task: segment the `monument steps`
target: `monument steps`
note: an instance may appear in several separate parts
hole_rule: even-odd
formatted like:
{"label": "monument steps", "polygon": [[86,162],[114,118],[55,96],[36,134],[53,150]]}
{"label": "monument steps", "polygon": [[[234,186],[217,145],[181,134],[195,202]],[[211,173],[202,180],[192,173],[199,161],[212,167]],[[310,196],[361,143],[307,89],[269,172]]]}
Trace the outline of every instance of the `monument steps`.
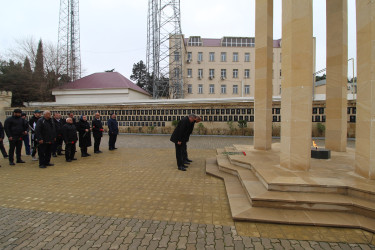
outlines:
{"label": "monument steps", "polygon": [[263,181],[249,164],[240,165],[232,164],[231,157],[241,155],[239,154],[228,154],[228,152],[236,152],[230,146],[229,148],[217,150],[218,156],[206,160],[206,173],[215,176],[224,180],[225,185],[233,219],[243,221],[241,220],[290,224],[332,226],[360,228],[375,232],[375,202],[365,199],[338,192],[324,193],[324,189],[321,193],[314,190],[306,192],[270,190],[267,189],[267,183],[263,183]]}
{"label": "monument steps", "polygon": [[[262,166],[263,162],[255,159],[254,162],[250,163],[245,155],[241,154],[244,150],[244,146],[238,145],[234,147],[237,153],[237,154],[225,152],[231,164],[241,167],[251,169],[252,171],[265,186],[270,191],[295,192],[318,193],[327,193],[340,194],[352,197],[371,201],[375,203],[375,190],[373,184],[367,184],[365,179],[360,185],[355,179],[355,176],[352,178],[356,184],[350,185],[345,185],[341,183],[335,183],[336,176],[329,176],[330,173],[327,173],[326,182],[316,183],[307,183],[306,178],[316,179],[316,173],[312,174],[312,176],[302,176],[303,172],[301,170],[300,173],[291,171],[287,169],[283,169],[279,164],[279,158],[275,159],[268,156],[268,151],[260,152],[255,152],[258,154],[263,154],[265,159],[264,162],[267,162],[267,167]],[[289,176],[289,173],[295,173],[297,176]],[[297,175],[301,173],[301,177]]]}

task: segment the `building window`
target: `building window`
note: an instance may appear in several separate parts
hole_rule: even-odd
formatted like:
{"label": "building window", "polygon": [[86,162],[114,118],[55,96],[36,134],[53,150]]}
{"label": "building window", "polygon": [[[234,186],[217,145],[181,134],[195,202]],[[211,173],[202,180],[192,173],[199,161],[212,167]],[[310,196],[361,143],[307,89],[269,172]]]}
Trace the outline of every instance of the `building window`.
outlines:
{"label": "building window", "polygon": [[180,55],[178,51],[175,51],[174,54],[175,61],[179,61],[180,59]]}
{"label": "building window", "polygon": [[203,52],[198,52],[198,62],[199,62],[203,61]]}
{"label": "building window", "polygon": [[203,78],[203,69],[198,69],[198,78],[201,79]]}
{"label": "building window", "polygon": [[274,53],[273,51],[272,58],[273,63],[274,61]]}
{"label": "building window", "polygon": [[233,78],[238,78],[238,69],[233,69]]}
{"label": "building window", "polygon": [[174,76],[175,78],[179,78],[179,68],[174,68]]}
{"label": "building window", "polygon": [[250,62],[250,53],[245,53],[245,62]]}
{"label": "building window", "polygon": [[202,44],[201,37],[197,36],[193,37],[195,36],[191,37],[190,37],[188,42],[188,46],[201,46]]}
{"label": "building window", "polygon": [[209,76],[210,78],[214,78],[214,69],[209,69]]}
{"label": "building window", "polygon": [[221,52],[221,62],[226,62],[226,52]]}
{"label": "building window", "polygon": [[192,94],[192,84],[188,84],[188,94]]}
{"label": "building window", "polygon": [[280,79],[282,76],[282,72],[280,68]]}
{"label": "building window", "polygon": [[210,52],[209,55],[209,61],[213,62],[214,60],[215,62],[215,53],[214,52]]}
{"label": "building window", "polygon": [[226,85],[221,85],[221,94],[226,94]]}
{"label": "building window", "polygon": [[238,54],[239,53],[235,52],[233,54],[233,62],[238,62]]}
{"label": "building window", "polygon": [[280,53],[280,64],[282,61],[282,53]]}
{"label": "building window", "polygon": [[191,78],[192,76],[192,69],[187,69],[187,77]]}
{"label": "building window", "polygon": [[199,84],[198,87],[198,94],[203,94],[203,84]]}
{"label": "building window", "polygon": [[222,41],[222,46],[225,47],[254,47],[255,45],[255,39],[253,38],[248,38],[230,37],[224,37]]}
{"label": "building window", "polygon": [[191,62],[192,60],[192,52],[188,52],[187,57],[188,62]]}
{"label": "building window", "polygon": [[224,80],[226,79],[226,69],[221,69],[221,79]]}
{"label": "building window", "polygon": [[250,85],[245,85],[244,92],[245,90],[245,94],[250,94]]}
{"label": "building window", "polygon": [[272,79],[274,79],[274,69],[272,69]]}
{"label": "building window", "polygon": [[246,78],[250,78],[250,69],[245,69],[244,72],[244,77]]}
{"label": "building window", "polygon": [[214,89],[214,84],[210,84],[209,87],[209,92],[210,94],[214,94],[215,90],[214,91],[215,87]]}
{"label": "building window", "polygon": [[238,94],[238,85],[233,85],[233,94]]}

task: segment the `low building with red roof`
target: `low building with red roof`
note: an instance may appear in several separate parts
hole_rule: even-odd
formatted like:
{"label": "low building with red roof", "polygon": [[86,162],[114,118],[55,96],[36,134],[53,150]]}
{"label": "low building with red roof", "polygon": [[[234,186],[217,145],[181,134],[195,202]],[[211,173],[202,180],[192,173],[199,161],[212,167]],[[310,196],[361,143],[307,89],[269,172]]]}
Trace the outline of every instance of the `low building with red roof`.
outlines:
{"label": "low building with red roof", "polygon": [[67,83],[52,90],[52,94],[56,97],[56,104],[110,104],[128,102],[132,100],[149,99],[152,97],[148,92],[138,86],[118,72],[103,72],[101,73],[95,73],[82,78],[73,82]]}

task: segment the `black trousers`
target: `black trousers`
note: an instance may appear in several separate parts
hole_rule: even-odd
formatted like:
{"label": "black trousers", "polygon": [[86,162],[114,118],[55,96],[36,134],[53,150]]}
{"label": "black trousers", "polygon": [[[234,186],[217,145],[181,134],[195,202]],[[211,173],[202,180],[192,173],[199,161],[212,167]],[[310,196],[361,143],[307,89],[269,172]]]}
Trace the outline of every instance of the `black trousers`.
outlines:
{"label": "black trousers", "polygon": [[31,149],[32,157],[36,157],[35,156],[37,152],[38,147],[38,143],[35,139],[35,135],[33,132],[31,135]]}
{"label": "black trousers", "polygon": [[38,148],[39,162],[39,166],[43,166],[42,165],[46,166],[50,163],[52,148],[52,143],[42,143],[44,144],[39,144]]}
{"label": "black trousers", "polygon": [[3,156],[4,157],[8,156],[8,154],[5,149],[4,147],[3,140],[1,140],[0,143],[0,149]]}
{"label": "black trousers", "polygon": [[109,149],[113,149],[115,148],[115,144],[117,139],[117,134],[109,134]]}
{"label": "black trousers", "polygon": [[101,137],[95,137],[94,135],[94,152],[100,151],[99,150],[99,149],[101,141]]}
{"label": "black trousers", "polygon": [[183,162],[187,161],[188,157],[187,148],[187,143],[185,142],[181,144],[182,148]]}
{"label": "black trousers", "polygon": [[80,147],[81,151],[81,154],[82,156],[87,155],[87,147]]}
{"label": "black trousers", "polygon": [[177,166],[180,167],[184,165],[183,152],[183,148],[182,144],[180,145],[179,146],[176,142],[175,144],[176,158],[177,162]]}
{"label": "black trousers", "polygon": [[75,154],[76,150],[76,143],[72,144],[73,143],[66,143],[65,148],[65,156],[66,160],[70,160],[74,159]]}
{"label": "black trousers", "polygon": [[17,139],[19,140],[13,140],[9,141],[10,146],[9,149],[9,162],[14,162],[14,152],[16,149],[16,155],[17,161],[20,161],[21,159],[22,141],[22,140]]}
{"label": "black trousers", "polygon": [[52,146],[52,153],[54,154],[58,153],[56,154],[61,154],[62,148],[63,138],[59,136],[58,136]]}

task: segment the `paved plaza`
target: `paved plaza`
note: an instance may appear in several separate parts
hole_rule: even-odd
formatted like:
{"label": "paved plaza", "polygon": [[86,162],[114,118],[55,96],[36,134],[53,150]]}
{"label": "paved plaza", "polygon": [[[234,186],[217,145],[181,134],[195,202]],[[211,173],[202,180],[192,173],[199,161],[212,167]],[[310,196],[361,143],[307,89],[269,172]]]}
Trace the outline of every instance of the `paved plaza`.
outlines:
{"label": "paved plaza", "polygon": [[[214,156],[216,149],[237,144],[252,144],[252,138],[234,137],[192,136],[188,145],[190,158],[194,160],[186,172],[178,171],[176,165],[174,146],[169,140],[169,136],[157,135],[119,135],[117,144],[118,150],[107,151],[107,137],[103,138],[102,149],[105,153],[85,158],[78,156],[78,160],[67,164],[63,155],[52,159],[55,166],[44,169],[38,169],[38,162],[31,161],[31,157],[24,156],[25,163],[10,167],[6,159],[0,160],[0,249],[157,249],[255,249],[374,249],[375,239],[374,235],[363,230],[339,228],[269,224],[264,223],[234,222],[231,217],[223,181],[205,174],[205,159]],[[348,141],[348,147],[354,147],[354,141]],[[325,144],[318,140],[318,144]],[[90,148],[89,153],[94,149]]]}

